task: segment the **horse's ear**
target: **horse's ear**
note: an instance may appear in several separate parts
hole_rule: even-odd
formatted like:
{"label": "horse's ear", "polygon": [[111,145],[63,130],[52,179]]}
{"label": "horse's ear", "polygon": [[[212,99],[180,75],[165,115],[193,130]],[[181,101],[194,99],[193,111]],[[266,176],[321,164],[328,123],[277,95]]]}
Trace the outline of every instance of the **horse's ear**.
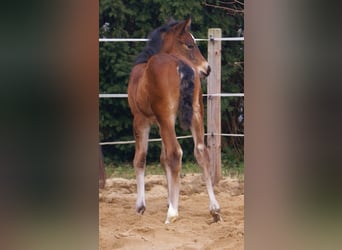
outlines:
{"label": "horse's ear", "polygon": [[188,32],[190,31],[191,23],[191,18],[189,18],[175,26],[176,33],[178,34],[182,34],[184,32]]}
{"label": "horse's ear", "polygon": [[184,30],[186,31],[190,31],[191,25],[191,19],[189,16],[189,18],[185,20],[185,26]]}

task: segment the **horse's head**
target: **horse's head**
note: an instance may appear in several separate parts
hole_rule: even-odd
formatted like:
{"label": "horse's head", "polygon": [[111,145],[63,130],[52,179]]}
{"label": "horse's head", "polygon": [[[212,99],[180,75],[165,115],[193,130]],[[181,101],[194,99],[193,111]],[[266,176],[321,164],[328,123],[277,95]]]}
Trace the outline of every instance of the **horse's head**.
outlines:
{"label": "horse's head", "polygon": [[[173,25],[169,31],[163,34],[163,43],[161,51],[172,54],[174,54],[186,61],[191,62],[196,69],[200,76],[200,77],[204,77],[208,76],[211,70],[208,63],[201,53],[196,43],[194,36],[190,32],[191,19],[190,18],[186,20]],[[172,20],[168,23],[175,21]]]}

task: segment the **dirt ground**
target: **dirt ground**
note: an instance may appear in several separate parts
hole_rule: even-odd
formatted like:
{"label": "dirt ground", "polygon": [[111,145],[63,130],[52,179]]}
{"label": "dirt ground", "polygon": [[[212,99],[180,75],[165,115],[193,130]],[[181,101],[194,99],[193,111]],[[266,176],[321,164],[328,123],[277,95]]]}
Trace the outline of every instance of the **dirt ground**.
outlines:
{"label": "dirt ground", "polygon": [[173,223],[164,225],[167,209],[167,193],[165,176],[154,175],[145,177],[146,197],[146,210],[143,216],[135,214],[136,185],[135,181],[119,178],[108,178],[105,188],[99,191],[99,249],[180,249],[184,250],[197,249],[232,249],[236,250],[244,248],[244,185],[243,181],[226,177],[220,181],[219,185],[215,189],[216,197],[221,207],[222,222],[213,223],[208,209],[209,201],[202,176],[198,174],[187,174],[181,180],[181,192],[179,204],[179,218]]}

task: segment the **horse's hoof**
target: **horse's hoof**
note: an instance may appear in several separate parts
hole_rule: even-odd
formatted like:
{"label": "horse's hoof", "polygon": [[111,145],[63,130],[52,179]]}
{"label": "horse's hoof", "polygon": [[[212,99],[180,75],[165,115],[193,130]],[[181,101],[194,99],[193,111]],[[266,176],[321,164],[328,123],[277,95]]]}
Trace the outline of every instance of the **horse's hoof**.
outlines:
{"label": "horse's hoof", "polygon": [[174,217],[167,218],[165,222],[165,224],[169,224],[175,222],[177,220],[178,216],[172,216]]}
{"label": "horse's hoof", "polygon": [[178,215],[178,210],[174,209],[172,205],[173,204],[169,204],[168,212],[167,213],[167,217],[165,223],[166,224],[168,224],[175,221],[177,219]]}
{"label": "horse's hoof", "polygon": [[220,214],[220,210],[214,210],[209,212],[211,213],[211,214],[213,218],[213,223],[220,222],[218,221],[223,221],[223,220]]}
{"label": "horse's hoof", "polygon": [[138,214],[143,215],[144,212],[146,208],[144,207],[146,206],[140,206],[142,207],[138,207],[136,210]]}

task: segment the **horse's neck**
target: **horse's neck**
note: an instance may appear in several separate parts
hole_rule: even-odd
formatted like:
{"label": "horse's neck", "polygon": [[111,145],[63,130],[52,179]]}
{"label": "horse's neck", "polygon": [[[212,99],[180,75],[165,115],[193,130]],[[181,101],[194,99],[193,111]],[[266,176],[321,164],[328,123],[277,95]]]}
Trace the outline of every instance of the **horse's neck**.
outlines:
{"label": "horse's neck", "polygon": [[177,59],[178,60],[180,60],[192,67],[194,67],[193,63],[186,57],[185,56],[181,54],[176,51],[172,51],[168,53],[166,53],[173,57]]}

